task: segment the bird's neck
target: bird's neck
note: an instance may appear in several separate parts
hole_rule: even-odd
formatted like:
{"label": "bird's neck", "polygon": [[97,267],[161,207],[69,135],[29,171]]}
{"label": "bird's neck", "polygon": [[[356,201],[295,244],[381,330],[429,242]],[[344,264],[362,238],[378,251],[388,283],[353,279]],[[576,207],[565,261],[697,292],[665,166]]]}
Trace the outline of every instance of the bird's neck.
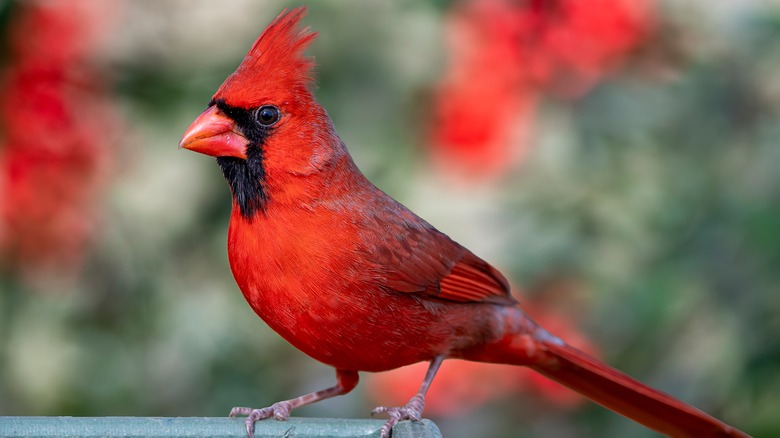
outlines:
{"label": "bird's neck", "polygon": [[251,222],[269,215],[277,216],[281,212],[302,208],[311,209],[318,206],[360,197],[362,193],[367,193],[373,186],[356,166],[341,140],[335,137],[338,144],[332,145],[326,158],[316,164],[316,171],[307,172],[291,171],[274,166],[254,167],[241,160],[235,163],[227,162],[220,163],[233,195],[233,218]]}
{"label": "bird's neck", "polygon": [[[250,157],[246,160],[233,157],[218,157],[217,161],[230,188],[234,203],[234,209],[249,220],[264,211],[268,200],[265,172],[262,162],[262,157]],[[255,151],[261,153],[263,151]]]}

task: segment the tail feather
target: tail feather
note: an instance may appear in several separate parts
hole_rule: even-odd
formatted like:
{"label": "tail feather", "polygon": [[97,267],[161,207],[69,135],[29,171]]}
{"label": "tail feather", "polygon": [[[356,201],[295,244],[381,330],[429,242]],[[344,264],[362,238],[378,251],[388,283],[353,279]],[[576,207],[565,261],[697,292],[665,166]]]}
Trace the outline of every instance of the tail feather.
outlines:
{"label": "tail feather", "polygon": [[553,341],[541,341],[538,346],[543,359],[528,365],[534,370],[584,395],[599,404],[665,435],[675,437],[748,437],[750,436],[712,417],[707,414],[668,395],[653,389],[589,356],[575,348],[562,343],[558,344]]}

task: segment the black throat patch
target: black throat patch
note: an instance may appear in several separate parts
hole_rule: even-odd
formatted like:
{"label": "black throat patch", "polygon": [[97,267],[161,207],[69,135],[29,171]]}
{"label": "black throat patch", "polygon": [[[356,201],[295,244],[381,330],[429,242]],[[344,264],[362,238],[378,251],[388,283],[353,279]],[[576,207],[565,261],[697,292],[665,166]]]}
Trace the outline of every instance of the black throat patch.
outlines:
{"label": "black throat patch", "polygon": [[228,105],[221,98],[210,102],[209,106],[214,105],[227,116],[232,119],[249,142],[246,150],[247,160],[235,157],[217,157],[216,161],[220,167],[243,217],[251,219],[258,213],[264,212],[268,199],[263,159],[263,148],[265,141],[272,132],[272,128],[264,127],[258,124],[254,119],[254,110],[235,107]]}

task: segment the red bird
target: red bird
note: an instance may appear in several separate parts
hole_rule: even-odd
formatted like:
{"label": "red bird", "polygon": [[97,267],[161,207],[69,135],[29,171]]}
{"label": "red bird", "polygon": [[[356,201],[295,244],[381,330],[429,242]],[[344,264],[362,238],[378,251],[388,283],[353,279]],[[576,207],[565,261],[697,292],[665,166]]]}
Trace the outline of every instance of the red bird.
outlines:
{"label": "red bird", "polygon": [[313,61],[302,54],[317,34],[297,26],[306,8],[283,11],[264,31],[235,72],[220,86],[204,113],[195,120],[185,134],[179,146],[215,157],[231,189],[233,200],[228,239],[229,263],[239,287],[253,310],[282,337],[313,358],[336,368],[337,385],[260,409],[234,407],[229,415],[246,415],[247,434],[252,438],[255,421],[267,418],[286,419],[295,408],[351,391],[358,384],[358,371],[384,371],[423,361],[431,364],[418,393],[403,407],[377,407],[372,413],[388,413],[390,418],[380,432],[386,438],[399,420],[421,418],[426,393],[442,361],[447,358],[527,366],[579,392],[602,405],[666,435],[684,437],[728,436],[745,437],[744,433],[669,396],[652,389],[572,347],[537,325],[511,297],[507,281],[498,271],[374,186],[357,168],[324,109],[315,100],[310,89]]}

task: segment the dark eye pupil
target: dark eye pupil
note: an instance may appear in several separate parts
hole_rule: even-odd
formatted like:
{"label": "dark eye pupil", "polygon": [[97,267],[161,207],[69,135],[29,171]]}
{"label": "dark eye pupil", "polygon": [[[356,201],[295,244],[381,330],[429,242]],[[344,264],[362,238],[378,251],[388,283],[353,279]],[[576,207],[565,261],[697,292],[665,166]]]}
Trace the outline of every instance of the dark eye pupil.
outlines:
{"label": "dark eye pupil", "polygon": [[276,122],[279,118],[279,111],[276,107],[272,106],[263,106],[258,110],[257,115],[257,119],[259,123],[266,126],[271,125]]}

